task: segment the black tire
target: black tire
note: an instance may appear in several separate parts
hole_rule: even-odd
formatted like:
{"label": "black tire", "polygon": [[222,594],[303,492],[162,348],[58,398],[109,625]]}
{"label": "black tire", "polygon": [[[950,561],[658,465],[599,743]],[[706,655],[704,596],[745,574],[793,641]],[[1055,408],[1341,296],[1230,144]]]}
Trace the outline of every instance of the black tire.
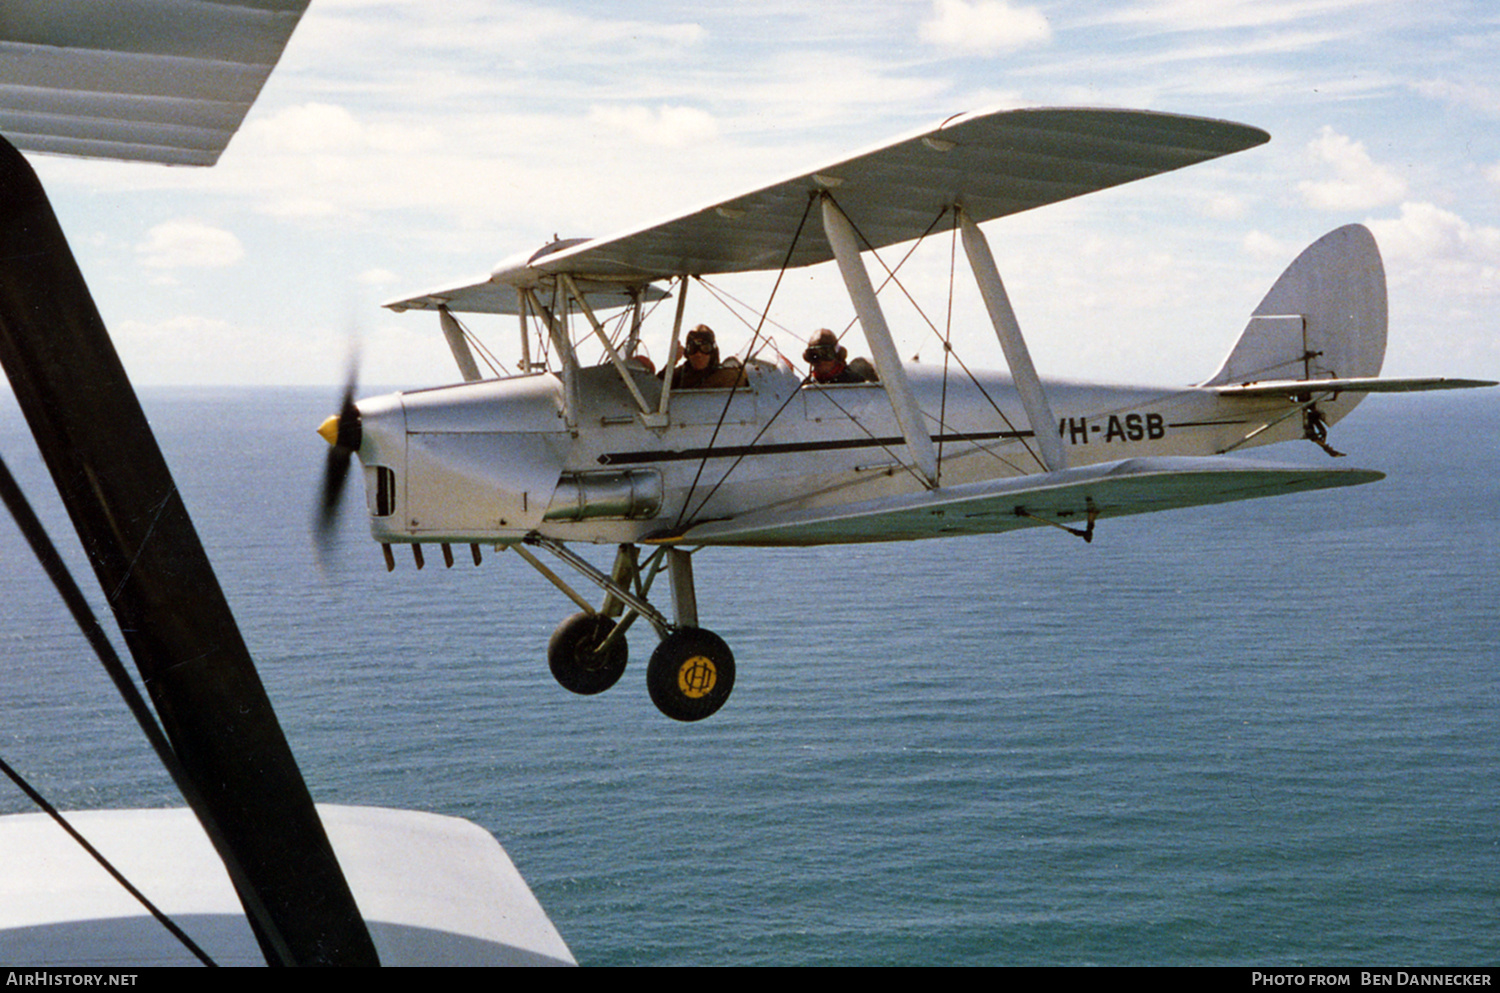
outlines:
{"label": "black tire", "polygon": [[597,650],[615,626],[615,621],[603,615],[579,612],[562,621],[551,636],[547,652],[549,667],[554,677],[565,689],[579,695],[594,695],[607,690],[619,680],[627,665],[628,647],[623,635],[614,641],[607,652],[601,655]]}
{"label": "black tire", "polygon": [[663,714],[678,721],[689,722],[701,720],[713,714],[726,702],[733,687],[735,676],[734,658],[726,643],[712,632],[698,628],[684,627],[672,632],[659,645],[648,663],[647,684],[652,701]]}

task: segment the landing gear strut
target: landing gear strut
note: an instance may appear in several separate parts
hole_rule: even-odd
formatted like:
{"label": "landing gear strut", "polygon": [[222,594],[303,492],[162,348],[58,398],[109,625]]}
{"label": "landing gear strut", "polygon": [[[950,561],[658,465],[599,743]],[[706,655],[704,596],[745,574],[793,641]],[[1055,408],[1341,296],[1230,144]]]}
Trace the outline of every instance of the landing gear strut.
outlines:
{"label": "landing gear strut", "polygon": [[[571,692],[588,695],[602,692],[616,683],[626,667],[627,649],[624,632],[638,617],[644,617],[662,639],[647,665],[647,687],[654,704],[667,716],[683,722],[699,721],[715,713],[726,702],[735,680],[734,656],[725,642],[713,633],[697,626],[697,607],[689,552],[674,548],[657,549],[642,562],[635,544],[620,545],[612,571],[607,575],[558,542],[536,536],[527,542],[547,549],[606,591],[603,604],[597,610],[522,545],[512,547],[583,609],[560,623],[548,646],[548,665],[558,682]],[[671,623],[646,599],[652,583],[664,567],[669,574],[675,623]]]}

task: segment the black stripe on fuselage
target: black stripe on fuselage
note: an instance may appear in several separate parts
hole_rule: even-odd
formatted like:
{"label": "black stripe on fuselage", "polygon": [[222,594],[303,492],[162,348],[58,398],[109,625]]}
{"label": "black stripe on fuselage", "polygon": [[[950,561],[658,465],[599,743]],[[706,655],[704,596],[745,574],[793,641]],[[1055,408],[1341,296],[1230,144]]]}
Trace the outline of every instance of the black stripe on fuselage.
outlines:
{"label": "black stripe on fuselage", "polygon": [[[596,461],[603,465],[620,465],[653,462],[664,462],[713,458],[732,458],[865,448],[905,446],[905,438],[898,436],[881,438],[864,438],[775,444],[686,449],[678,451],[643,451],[601,454]],[[1030,438],[1034,433],[1028,430],[931,436],[932,442],[944,444]]]}
{"label": "black stripe on fuselage", "polygon": [[1214,427],[1227,426],[1242,426],[1253,422],[1247,419],[1232,420],[1192,421],[1168,422],[1167,427],[1172,428]]}

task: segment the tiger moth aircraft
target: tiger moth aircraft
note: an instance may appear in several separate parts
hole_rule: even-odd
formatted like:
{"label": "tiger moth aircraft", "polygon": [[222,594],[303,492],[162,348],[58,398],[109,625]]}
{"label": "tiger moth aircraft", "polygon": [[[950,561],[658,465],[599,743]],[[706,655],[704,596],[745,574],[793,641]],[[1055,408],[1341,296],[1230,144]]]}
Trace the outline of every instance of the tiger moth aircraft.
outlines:
{"label": "tiger moth aircraft", "polygon": [[[1494,385],[1454,379],[1380,379],[1387,325],[1385,277],[1375,241],[1362,225],[1339,227],[1303,251],[1265,296],[1219,371],[1198,386],[1179,389],[1115,387],[1042,380],[1035,371],[980,223],[1261,145],[1269,136],[1257,128],[1204,118],[1124,110],[1028,109],[956,116],[929,130],[662,222],[604,239],[559,240],[496,267],[487,277],[392,301],[392,310],[435,310],[464,382],[354,401],[351,389],[320,431],[331,445],[321,524],[325,537],[352,456],[362,463],[372,534],[394,569],[393,545],[409,545],[417,567],[434,544],[451,567],[454,547],[513,549],[582,608],[557,626],[548,646],[549,667],[561,685],[580,695],[602,692],[618,681],[627,663],[626,629],[643,617],[660,639],[647,668],[648,693],[664,714],[686,722],[708,717],[725,702],[734,684],[734,657],[723,640],[700,626],[690,556],[706,546],[793,546],[983,534],[1050,525],[1090,541],[1098,521],[1119,516],[1371,482],[1383,476],[1373,471],[1275,466],[1228,455],[1242,448],[1307,438],[1335,456],[1326,433],[1368,393]],[[690,286],[707,276],[810,266],[833,260],[843,278],[877,375],[869,381],[824,385],[792,363],[757,328],[724,386],[674,389],[668,367],[654,374],[643,345],[643,328],[658,313],[669,356],[679,356]],[[1010,372],[970,372],[966,364],[904,365],[898,354],[865,255],[879,261],[881,285],[900,285],[876,251],[936,233],[960,240]],[[519,316],[520,374],[485,378],[457,312]],[[598,607],[569,585],[541,552],[603,590]],[[579,542],[618,546],[607,573],[568,546]],[[653,583],[665,571],[672,617],[649,600]],[[603,358],[595,365],[580,360],[584,342]]]}

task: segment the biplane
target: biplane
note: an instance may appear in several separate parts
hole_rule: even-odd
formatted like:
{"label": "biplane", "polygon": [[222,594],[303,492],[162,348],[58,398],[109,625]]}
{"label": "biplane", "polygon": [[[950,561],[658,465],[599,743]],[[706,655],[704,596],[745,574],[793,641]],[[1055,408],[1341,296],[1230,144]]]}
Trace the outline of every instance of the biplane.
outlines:
{"label": "biplane", "polygon": [[[502,263],[486,276],[388,302],[393,311],[435,310],[464,382],[344,403],[320,430],[332,446],[323,500],[325,529],[352,456],[362,464],[372,534],[394,569],[393,545],[408,545],[419,569],[433,544],[451,567],[454,547],[512,549],[582,608],[557,626],[548,646],[548,666],[564,688],[587,695],[611,688],[627,665],[626,629],[643,617],[660,639],[647,667],[648,692],[662,713],[684,722],[708,717],[726,701],[734,682],[734,655],[722,639],[700,625],[690,557],[702,548],[913,540],[1051,526],[1090,541],[1099,522],[1113,517],[1371,482],[1382,474],[1355,469],[1276,466],[1233,456],[1240,449],[1305,438],[1334,455],[1327,432],[1368,393],[1493,385],[1452,379],[1380,379],[1387,325],[1385,277],[1374,238],[1358,224],[1337,229],[1307,248],[1270,289],[1221,368],[1200,385],[1179,389],[1113,387],[1043,380],[1035,369],[980,224],[1261,145],[1269,136],[1257,128],[1204,118],[1125,110],[1027,109],[956,116],[919,133],[674,218],[608,238],[560,240]],[[731,362],[742,370],[724,387],[679,389],[646,360],[647,319],[662,312],[668,356],[679,354],[690,287],[705,276],[811,266],[831,261],[837,264],[877,373],[870,381],[821,384],[759,332]],[[937,231],[960,240],[1009,371],[971,372],[966,364],[908,365],[899,356],[866,257]],[[520,372],[483,376],[459,313],[509,315],[520,319]],[[551,556],[603,591],[597,606],[567,583],[539,553]],[[578,542],[618,546],[608,573],[569,547]],[[649,597],[663,571],[670,591],[670,619]]]}

